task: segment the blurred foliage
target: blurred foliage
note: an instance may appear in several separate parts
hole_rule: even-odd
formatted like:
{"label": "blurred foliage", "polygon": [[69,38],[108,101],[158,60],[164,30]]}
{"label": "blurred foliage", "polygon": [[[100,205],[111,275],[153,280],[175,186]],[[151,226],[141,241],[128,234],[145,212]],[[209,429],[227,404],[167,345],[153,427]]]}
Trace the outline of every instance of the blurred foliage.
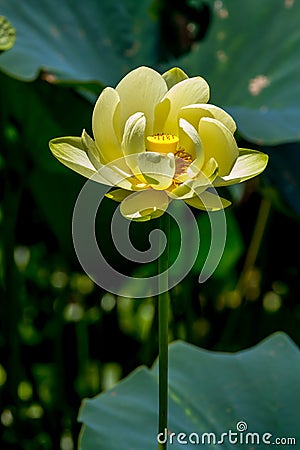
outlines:
{"label": "blurred foliage", "polygon": [[[251,346],[274,331],[283,330],[300,344],[299,271],[299,259],[296,249],[299,233],[299,133],[300,113],[298,72],[300,31],[297,22],[300,4],[291,0],[244,1],[242,9],[238,0],[214,1],[127,0],[80,2],[76,0],[18,2],[14,0],[0,0],[0,12],[16,30],[15,45],[0,55],[0,242],[0,375],[1,429],[4,448],[38,450],[75,449],[80,426],[76,418],[81,399],[106,389],[141,364],[151,365],[157,354],[157,315],[155,298],[140,300],[117,298],[94,285],[82,271],[72,245],[71,227],[73,206],[85,180],[60,165],[49,153],[48,140],[56,136],[79,135],[84,127],[90,132],[94,97],[106,84],[113,85],[130,69],[142,64],[161,69],[174,65],[182,66],[190,75],[199,74],[205,76],[211,85],[212,100],[232,113],[240,126],[240,145],[263,149],[271,155],[268,170],[260,178],[229,189],[234,205],[227,213],[228,236],[224,256],[214,276],[203,285],[198,285],[199,268],[207,251],[210,230],[206,215],[195,212],[204,239],[194,270],[171,292],[172,300],[170,339],[182,339],[207,349],[233,351]],[[115,266],[127,274],[152,274],[155,266],[141,267],[120,258],[109,239],[110,219],[116,205],[107,199],[99,211],[97,223],[100,244]],[[140,249],[147,247],[149,231],[158,224],[154,221],[150,224],[132,224],[133,245]],[[176,255],[178,231],[172,226],[172,255]]]}

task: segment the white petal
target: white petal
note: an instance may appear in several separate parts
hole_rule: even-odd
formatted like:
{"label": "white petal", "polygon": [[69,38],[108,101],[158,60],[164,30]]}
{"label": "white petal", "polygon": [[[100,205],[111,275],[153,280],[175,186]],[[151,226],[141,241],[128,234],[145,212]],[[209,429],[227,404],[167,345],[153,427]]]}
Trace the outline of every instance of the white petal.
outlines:
{"label": "white petal", "polygon": [[219,175],[222,176],[228,175],[232,168],[239,154],[239,151],[235,140],[232,134],[228,128],[216,119],[205,117],[200,120],[199,127],[199,133],[203,145],[206,162],[209,158],[213,158],[217,161],[219,168]]}
{"label": "white petal", "polygon": [[162,133],[165,127],[165,123],[170,110],[171,105],[169,99],[164,99],[164,100],[157,104],[155,109],[154,116],[154,121],[152,134]]}
{"label": "white petal", "polygon": [[89,158],[82,143],[81,137],[61,137],[52,140],[48,143],[51,151],[56,158],[63,164],[69,168],[82,175],[88,178],[92,176],[97,173],[96,169]]}
{"label": "white petal", "polygon": [[168,188],[172,183],[175,171],[175,160],[173,154],[163,154],[156,152],[150,152],[146,152],[138,155],[137,162],[138,160],[138,166],[143,177],[149,185],[155,189],[160,190],[164,190]]}
{"label": "white petal", "polygon": [[184,181],[188,178],[194,177],[201,169],[203,165],[204,159],[204,153],[202,143],[198,133],[196,129],[188,122],[184,119],[179,119],[179,137],[180,147],[192,156],[193,160],[190,166],[187,170],[187,173],[182,176],[178,177],[178,181]]}
{"label": "white petal", "polygon": [[218,177],[213,184],[216,186],[222,186],[229,185],[242,182],[254,177],[260,174],[265,168],[268,162],[268,155],[258,151],[246,149],[240,149],[240,153],[229,175],[222,177]]}
{"label": "white petal", "polygon": [[81,139],[83,147],[88,156],[88,157],[96,169],[99,169],[102,165],[100,161],[100,156],[99,151],[94,141],[88,134],[84,129],[82,132]]}
{"label": "white petal", "polygon": [[[83,143],[81,137],[61,137],[50,141],[49,146],[54,156],[63,164],[78,173],[88,178],[92,178],[93,181],[101,183],[105,185],[116,186],[129,190],[138,190],[144,187],[138,179],[134,178],[132,174],[126,165],[124,157],[109,164],[104,165],[98,164],[96,169],[86,153],[85,146],[90,144]],[[123,165],[128,169],[126,171],[122,170]]]}
{"label": "white petal", "polygon": [[115,126],[116,124],[120,99],[118,94],[114,89],[107,87],[101,93],[95,105],[92,118],[92,126],[94,138],[101,155],[101,162],[105,164],[106,163],[122,157],[122,153],[121,146],[116,134]]}
{"label": "white petal", "polygon": [[173,86],[168,92],[165,97],[169,99],[171,106],[169,114],[165,124],[165,128],[163,131],[166,133],[177,134],[178,126],[178,116],[179,110],[183,107],[191,104],[200,103],[206,103],[209,98],[209,87],[207,83],[203,78],[199,77],[195,77],[193,78],[189,78],[178,83]]}
{"label": "white petal", "polygon": [[168,194],[171,198],[182,199],[186,199],[191,198],[207,189],[208,187],[212,187],[214,181],[217,175],[218,171],[218,167],[216,162],[213,158],[207,162],[203,168],[195,178],[187,180],[183,183],[169,191],[168,190]]}
{"label": "white petal", "polygon": [[188,79],[188,77],[183,70],[177,67],[174,67],[164,73],[162,76],[164,79],[167,85],[168,89],[170,89],[176,84],[186,79]]}
{"label": "white petal", "polygon": [[140,176],[140,171],[138,167],[137,156],[140,152],[145,152],[145,128],[146,122],[144,114],[140,112],[138,112],[129,117],[125,125],[122,143],[122,148],[125,158],[127,166],[131,169],[132,173],[139,178],[140,181],[145,183],[145,179]]}
{"label": "white petal", "polygon": [[182,108],[179,112],[179,117],[186,119],[190,123],[197,129],[198,129],[199,122],[201,118],[206,117],[215,118],[224,125],[230,130],[232,134],[236,131],[236,126],[235,122],[231,116],[227,112],[220,108],[214,105],[210,104],[192,104]]}
{"label": "white petal", "polygon": [[229,206],[230,206],[231,202],[223,198],[219,197],[219,196],[208,191],[205,191],[198,195],[190,199],[185,200],[186,203],[195,208],[208,211],[217,211],[225,208]]}
{"label": "white petal", "polygon": [[137,112],[144,112],[146,119],[146,135],[150,135],[153,134],[154,113],[156,105],[160,102],[167,91],[167,86],[163,78],[159,73],[148,67],[140,67],[128,73],[120,82],[117,86],[116,90],[120,98],[120,113],[121,129],[122,131],[128,118]]}
{"label": "white petal", "polygon": [[169,200],[167,194],[163,191],[159,191],[151,189],[148,189],[143,191],[135,193],[125,198],[122,202],[120,206],[120,211],[123,216],[129,220],[142,221],[149,220],[158,217],[164,213],[168,206]]}
{"label": "white petal", "polygon": [[127,197],[132,194],[132,191],[130,191],[122,189],[116,189],[112,190],[106,194],[106,197],[115,201],[120,202],[124,200]]}

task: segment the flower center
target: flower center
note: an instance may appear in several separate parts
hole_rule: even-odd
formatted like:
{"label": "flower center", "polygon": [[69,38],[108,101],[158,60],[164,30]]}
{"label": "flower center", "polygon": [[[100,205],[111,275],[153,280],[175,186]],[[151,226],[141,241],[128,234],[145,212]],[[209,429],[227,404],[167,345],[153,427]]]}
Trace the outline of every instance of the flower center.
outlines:
{"label": "flower center", "polygon": [[179,139],[177,136],[163,133],[160,133],[150,136],[147,137],[147,150],[155,152],[166,153],[175,153]]}
{"label": "flower center", "polygon": [[185,173],[192,162],[193,160],[191,155],[184,150],[182,149],[177,150],[174,155],[175,157],[175,169],[174,180],[181,175]]}

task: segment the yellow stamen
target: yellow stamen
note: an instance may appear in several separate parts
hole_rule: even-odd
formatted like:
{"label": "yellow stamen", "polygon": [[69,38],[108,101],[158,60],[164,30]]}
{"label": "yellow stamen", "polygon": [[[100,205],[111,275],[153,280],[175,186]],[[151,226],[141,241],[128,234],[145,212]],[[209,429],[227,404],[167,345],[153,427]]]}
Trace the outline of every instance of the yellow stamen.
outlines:
{"label": "yellow stamen", "polygon": [[192,156],[184,150],[180,148],[179,150],[175,152],[175,157],[179,158],[187,162],[191,163],[192,161]]}
{"label": "yellow stamen", "polygon": [[175,153],[179,140],[177,136],[163,133],[159,133],[159,134],[152,135],[147,137],[147,150],[156,152],[165,153]]}
{"label": "yellow stamen", "polygon": [[174,157],[175,155],[175,168],[174,181],[177,182],[177,178],[182,175],[186,173],[188,168],[192,162],[192,156],[183,149],[181,147],[179,150],[175,152]]}

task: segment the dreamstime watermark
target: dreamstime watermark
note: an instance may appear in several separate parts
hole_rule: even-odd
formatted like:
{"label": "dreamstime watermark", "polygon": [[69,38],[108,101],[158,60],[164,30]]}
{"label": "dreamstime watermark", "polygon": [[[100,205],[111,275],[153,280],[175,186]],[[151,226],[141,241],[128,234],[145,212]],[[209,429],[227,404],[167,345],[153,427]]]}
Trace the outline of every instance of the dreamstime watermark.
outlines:
{"label": "dreamstime watermark", "polygon": [[[133,293],[135,298],[143,298],[157,295],[162,292],[160,280],[166,275],[166,271],[146,278],[130,277],[113,268],[102,253],[97,241],[95,229],[96,216],[102,201],[111,188],[111,182],[105,178],[109,171],[116,181],[116,185],[123,187],[129,182],[121,170],[116,172],[115,161],[101,169],[86,182],[78,196],[73,213],[72,230],[74,247],[80,263],[86,273],[94,282],[107,291],[123,297],[132,297]],[[209,237],[202,236],[193,213],[187,204],[179,200],[172,200],[165,213],[170,215],[177,225],[181,236],[181,243],[177,257],[171,266],[167,269],[168,277],[168,289],[174,287],[184,279],[194,265],[200,248],[201,240]],[[140,263],[146,263],[156,260],[164,250],[159,247],[160,235],[163,231],[159,229],[152,230],[148,237],[150,247],[145,251],[138,251],[131,243],[129,230],[131,222],[122,216],[117,206],[111,221],[111,234],[114,244],[120,255],[128,260]],[[225,246],[227,229],[226,224],[226,217],[223,209],[212,212],[207,208],[207,212],[210,222],[210,247],[204,264],[199,277],[199,282],[203,283],[213,274],[221,259]],[[217,192],[207,179],[207,186],[214,195],[222,209],[222,204]],[[135,158],[135,155],[130,155],[118,160],[118,167],[123,163],[128,163],[129,158]],[[205,204],[204,188],[202,192],[197,191],[193,193]],[[145,292],[145,280],[147,284],[147,292]]]}
{"label": "dreamstime watermark", "polygon": [[158,443],[163,444],[167,443],[171,445],[175,444],[186,445],[229,445],[227,444],[236,445],[273,445],[296,446],[296,437],[275,437],[272,433],[268,432],[261,433],[248,431],[248,424],[244,421],[239,421],[236,425],[236,430],[228,430],[218,434],[213,432],[205,432],[200,434],[195,432],[189,433],[189,434],[182,432],[177,433],[169,431],[166,429],[157,435],[157,439]]}

